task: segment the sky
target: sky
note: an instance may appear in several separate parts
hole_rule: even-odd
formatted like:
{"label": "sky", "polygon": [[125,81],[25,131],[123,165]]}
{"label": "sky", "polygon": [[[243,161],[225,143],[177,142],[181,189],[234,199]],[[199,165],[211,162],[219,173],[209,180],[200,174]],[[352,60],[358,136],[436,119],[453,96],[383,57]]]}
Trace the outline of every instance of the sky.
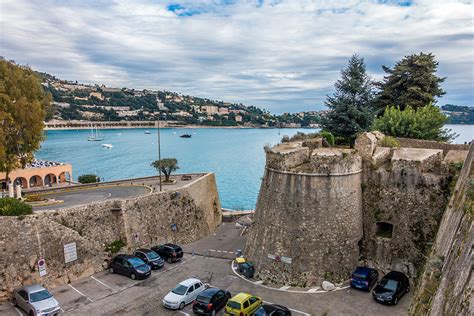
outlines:
{"label": "sky", "polygon": [[99,83],[107,86],[166,90],[196,96],[257,106],[275,113],[315,110],[323,109],[326,96],[333,92],[333,86],[352,54],[357,54],[364,58],[369,73],[376,80],[383,79],[382,65],[391,66],[406,55],[422,52],[432,52],[439,62],[438,76],[447,77],[443,87],[448,93],[439,100],[439,104],[449,103],[474,106],[474,1],[452,0],[374,0],[370,1],[350,0],[219,0],[150,1],[146,0],[89,1],[81,0],[60,1],[48,0],[0,0],[0,56],[54,75],[59,78],[87,83]]}

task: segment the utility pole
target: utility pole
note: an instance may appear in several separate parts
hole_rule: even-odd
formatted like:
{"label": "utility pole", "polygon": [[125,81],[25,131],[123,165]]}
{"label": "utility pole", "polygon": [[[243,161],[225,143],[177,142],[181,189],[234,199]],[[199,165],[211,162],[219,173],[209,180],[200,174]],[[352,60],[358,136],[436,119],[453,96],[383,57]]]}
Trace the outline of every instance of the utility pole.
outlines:
{"label": "utility pole", "polygon": [[[157,120],[158,125],[157,129],[158,133],[157,132],[158,138],[158,158],[160,162],[161,160],[161,153],[160,136],[160,113],[158,110],[158,122]],[[159,172],[159,184],[160,192],[162,192],[162,175],[161,168],[158,168]]]}

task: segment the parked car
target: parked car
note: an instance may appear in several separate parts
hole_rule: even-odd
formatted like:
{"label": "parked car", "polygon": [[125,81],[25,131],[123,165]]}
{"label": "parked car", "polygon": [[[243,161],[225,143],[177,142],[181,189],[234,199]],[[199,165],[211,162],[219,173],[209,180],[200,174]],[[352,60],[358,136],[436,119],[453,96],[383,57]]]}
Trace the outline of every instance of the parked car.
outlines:
{"label": "parked car", "polygon": [[391,271],[382,278],[373,290],[372,293],[374,298],[377,302],[396,305],[401,298],[407,293],[409,292],[409,281],[408,277],[404,274],[400,272],[396,271]]}
{"label": "parked car", "polygon": [[227,302],[231,296],[230,292],[216,288],[211,287],[206,289],[199,294],[193,304],[193,313],[200,315],[210,315],[214,316],[218,311],[226,306]]}
{"label": "parked car", "polygon": [[49,291],[40,285],[37,284],[25,286],[14,291],[13,296],[13,304],[21,309],[26,312],[30,316],[49,315],[59,315],[60,310],[60,306],[58,302],[52,295]]}
{"label": "parked car", "polygon": [[287,308],[283,306],[275,304],[262,304],[253,315],[254,316],[291,316],[291,311]]}
{"label": "parked car", "polygon": [[163,267],[164,265],[164,261],[155,251],[148,249],[138,249],[132,254],[135,256],[141,259],[146,263],[153,269],[159,269]]}
{"label": "parked car", "polygon": [[245,293],[239,293],[233,297],[227,302],[225,310],[225,315],[240,316],[248,316],[253,314],[262,304],[262,299],[253,295]]}
{"label": "parked car", "polygon": [[121,274],[129,277],[132,279],[144,279],[150,276],[151,272],[151,268],[141,259],[137,257],[130,255],[120,254],[122,255],[118,255],[111,260],[109,264],[109,272]]}
{"label": "parked car", "polygon": [[206,289],[203,283],[199,280],[194,278],[190,278],[181,282],[177,285],[163,298],[162,302],[164,307],[171,309],[183,309],[185,305],[186,305],[194,301],[200,293]]}
{"label": "parked car", "polygon": [[183,252],[181,247],[177,245],[169,243],[165,244],[164,244],[153,247],[151,249],[157,253],[165,260],[169,263],[180,261],[183,256]]}
{"label": "parked car", "polygon": [[350,286],[354,288],[362,289],[363,290],[370,291],[374,284],[376,284],[378,280],[378,271],[372,268],[364,267],[357,267],[355,271],[352,273],[350,282]]}

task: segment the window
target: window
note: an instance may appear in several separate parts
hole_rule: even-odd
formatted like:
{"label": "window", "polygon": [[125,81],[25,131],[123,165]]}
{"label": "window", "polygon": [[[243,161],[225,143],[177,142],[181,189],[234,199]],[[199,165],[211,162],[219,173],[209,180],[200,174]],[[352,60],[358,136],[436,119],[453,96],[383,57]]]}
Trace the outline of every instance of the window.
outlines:
{"label": "window", "polygon": [[22,290],[23,291],[21,291],[18,293],[20,297],[21,297],[25,300],[28,300],[28,296],[26,292]]}
{"label": "window", "polygon": [[193,292],[194,290],[194,285],[190,286],[187,292],[187,294],[189,294]]}
{"label": "window", "polygon": [[194,287],[196,289],[200,288],[202,285],[201,283],[196,283]]}
{"label": "window", "polygon": [[216,293],[216,298],[217,300],[221,300],[224,296],[225,295],[223,291],[220,291]]}
{"label": "window", "polygon": [[249,300],[248,300],[246,301],[245,301],[243,305],[244,309],[249,307],[250,305]]}
{"label": "window", "polygon": [[392,224],[384,222],[377,222],[376,225],[376,236],[381,237],[388,238],[392,238],[393,226]]}
{"label": "window", "polygon": [[251,304],[254,304],[258,299],[255,297],[251,297],[249,300]]}

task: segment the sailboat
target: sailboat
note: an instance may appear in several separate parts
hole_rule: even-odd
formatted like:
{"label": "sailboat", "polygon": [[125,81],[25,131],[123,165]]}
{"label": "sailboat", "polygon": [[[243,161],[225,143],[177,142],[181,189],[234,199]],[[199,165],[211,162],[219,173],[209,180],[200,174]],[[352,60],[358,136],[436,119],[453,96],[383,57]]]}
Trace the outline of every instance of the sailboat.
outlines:
{"label": "sailboat", "polygon": [[88,141],[101,141],[103,140],[100,136],[97,128],[96,126],[95,131],[93,125],[92,124],[91,127],[91,134],[88,138]]}

